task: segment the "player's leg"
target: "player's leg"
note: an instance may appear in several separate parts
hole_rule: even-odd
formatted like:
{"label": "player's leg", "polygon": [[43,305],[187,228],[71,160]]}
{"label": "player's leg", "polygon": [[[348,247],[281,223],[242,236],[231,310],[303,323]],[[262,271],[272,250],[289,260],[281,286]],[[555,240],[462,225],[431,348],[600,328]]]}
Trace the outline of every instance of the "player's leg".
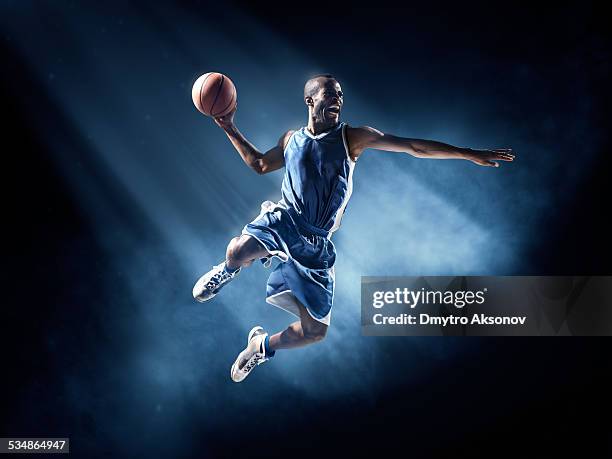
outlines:
{"label": "player's leg", "polygon": [[267,257],[268,251],[256,239],[251,236],[244,234],[231,240],[226,251],[226,260],[213,268],[208,272],[199,278],[193,288],[193,296],[197,301],[202,302],[206,301],[214,297],[221,289],[225,285],[231,281],[239,272],[241,267],[250,265],[254,259]]}
{"label": "player's leg", "polygon": [[233,238],[228,245],[226,252],[226,265],[229,271],[234,271],[241,267],[250,265],[255,260],[268,256],[268,251],[264,248],[262,244],[253,237],[248,235],[242,234],[241,236]]}
{"label": "player's leg", "polygon": [[288,326],[288,328],[283,331],[270,336],[269,341],[269,350],[274,351],[280,349],[287,349],[299,347],[311,344],[323,340],[327,334],[328,325],[316,320],[310,315],[305,307],[298,301],[298,305],[300,312],[300,321],[297,321]]}
{"label": "player's leg", "polygon": [[263,363],[273,356],[276,350],[300,347],[320,341],[325,337],[328,326],[312,318],[303,305],[298,302],[300,313],[300,321],[294,322],[285,330],[270,337],[261,326],[254,327],[249,333],[247,341],[247,347],[239,354],[231,368],[231,379],[236,382],[242,382],[258,364]]}

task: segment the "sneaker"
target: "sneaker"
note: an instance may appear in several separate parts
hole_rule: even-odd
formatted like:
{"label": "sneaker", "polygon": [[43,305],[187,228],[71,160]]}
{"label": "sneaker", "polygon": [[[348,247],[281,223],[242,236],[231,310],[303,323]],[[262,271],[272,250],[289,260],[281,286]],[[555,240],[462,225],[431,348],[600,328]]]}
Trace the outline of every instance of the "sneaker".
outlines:
{"label": "sneaker", "polygon": [[232,273],[225,271],[225,262],[215,266],[207,273],[202,276],[196,283],[193,288],[193,296],[197,301],[202,302],[209,300],[215,296],[221,289],[225,285],[229,282],[240,272],[240,268]]}
{"label": "sneaker", "polygon": [[256,326],[249,333],[248,338],[247,347],[240,353],[232,366],[230,375],[232,380],[235,382],[241,382],[249,375],[253,368],[269,360],[269,356],[265,356],[264,341],[268,335],[261,326]]}

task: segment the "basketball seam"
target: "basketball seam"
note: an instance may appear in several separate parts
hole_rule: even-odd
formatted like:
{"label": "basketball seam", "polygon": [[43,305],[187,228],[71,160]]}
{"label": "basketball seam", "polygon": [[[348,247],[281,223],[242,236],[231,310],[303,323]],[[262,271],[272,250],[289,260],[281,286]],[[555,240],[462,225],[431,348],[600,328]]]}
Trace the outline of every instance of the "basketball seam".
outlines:
{"label": "basketball seam", "polygon": [[199,97],[200,104],[203,110],[205,111],[205,108],[204,103],[202,99],[202,93],[205,83],[212,73],[209,73],[203,81],[201,85],[200,84]]}
{"label": "basketball seam", "polygon": [[234,100],[236,96],[237,95],[235,89],[230,100],[230,103],[221,111],[218,113],[225,113],[225,112],[234,102]]}
{"label": "basketball seam", "polygon": [[220,84],[216,95],[210,110],[211,116],[215,117],[214,112],[214,107],[221,92],[224,82],[225,76],[222,75],[221,83]]}

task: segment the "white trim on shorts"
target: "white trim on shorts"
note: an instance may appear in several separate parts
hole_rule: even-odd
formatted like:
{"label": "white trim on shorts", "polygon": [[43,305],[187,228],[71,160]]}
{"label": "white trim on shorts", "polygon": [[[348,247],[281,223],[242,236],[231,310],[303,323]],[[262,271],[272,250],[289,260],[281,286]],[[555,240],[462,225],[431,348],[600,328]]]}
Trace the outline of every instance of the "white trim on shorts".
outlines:
{"label": "white trim on shorts", "polygon": [[[271,295],[266,298],[267,303],[284,310],[300,318],[299,305],[299,301],[292,291],[293,290],[285,290],[272,295]],[[313,319],[319,322],[329,326],[331,318],[331,308],[327,315],[322,318],[316,318],[305,305],[302,305]]]}

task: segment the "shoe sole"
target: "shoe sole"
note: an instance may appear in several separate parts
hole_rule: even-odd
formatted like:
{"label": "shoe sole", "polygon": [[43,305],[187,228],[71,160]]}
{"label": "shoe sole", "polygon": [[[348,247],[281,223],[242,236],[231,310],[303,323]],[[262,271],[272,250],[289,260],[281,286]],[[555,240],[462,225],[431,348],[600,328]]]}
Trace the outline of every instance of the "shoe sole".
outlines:
{"label": "shoe sole", "polygon": [[[204,303],[204,302],[208,301],[217,295],[220,290],[220,288],[212,292],[207,296],[203,298],[201,296],[197,296],[194,294],[195,290],[195,287],[199,284],[202,279],[208,275],[208,273],[204,275],[195,283],[195,284],[192,290],[192,295],[194,299],[200,303]],[[238,270],[234,272],[234,277],[240,273],[241,269],[240,267]],[[206,282],[202,281],[202,284],[206,284]],[[207,291],[204,289],[199,289],[203,291]]]}
{"label": "shoe sole", "polygon": [[198,297],[194,296],[194,298],[197,302],[202,303],[208,301],[217,295],[217,293],[214,293],[209,296],[205,298]]}
{"label": "shoe sole", "polygon": [[[193,288],[192,289],[192,295],[195,300],[200,303],[202,303],[210,299],[215,295],[213,294],[210,296],[202,298],[200,295],[196,295],[196,289],[200,283],[200,282],[201,277],[195,284]],[[200,288],[197,291],[204,293],[204,290]]]}
{"label": "shoe sole", "polygon": [[192,290],[192,295],[194,299],[200,303],[204,303],[204,302],[208,301],[217,295],[218,291],[218,290],[212,291],[209,295],[205,297],[197,296],[193,295],[195,288],[198,284],[200,281],[199,279],[194,286]]}
{"label": "shoe sole", "polygon": [[230,378],[233,382],[238,383],[243,381],[244,379],[244,378],[240,380],[236,380],[233,378],[234,370],[235,367],[237,363],[238,359],[238,357],[233,364],[230,370]]}
{"label": "shoe sole", "polygon": [[[247,342],[247,346],[249,345],[251,340],[254,336],[257,331],[259,330],[264,331],[263,327],[259,326],[254,326],[250,331],[248,335]],[[234,370],[238,362],[240,354],[239,354],[232,366],[230,370],[230,379],[234,382],[238,383],[243,381],[248,375],[248,374],[242,379],[238,381],[234,380],[233,378]]]}

